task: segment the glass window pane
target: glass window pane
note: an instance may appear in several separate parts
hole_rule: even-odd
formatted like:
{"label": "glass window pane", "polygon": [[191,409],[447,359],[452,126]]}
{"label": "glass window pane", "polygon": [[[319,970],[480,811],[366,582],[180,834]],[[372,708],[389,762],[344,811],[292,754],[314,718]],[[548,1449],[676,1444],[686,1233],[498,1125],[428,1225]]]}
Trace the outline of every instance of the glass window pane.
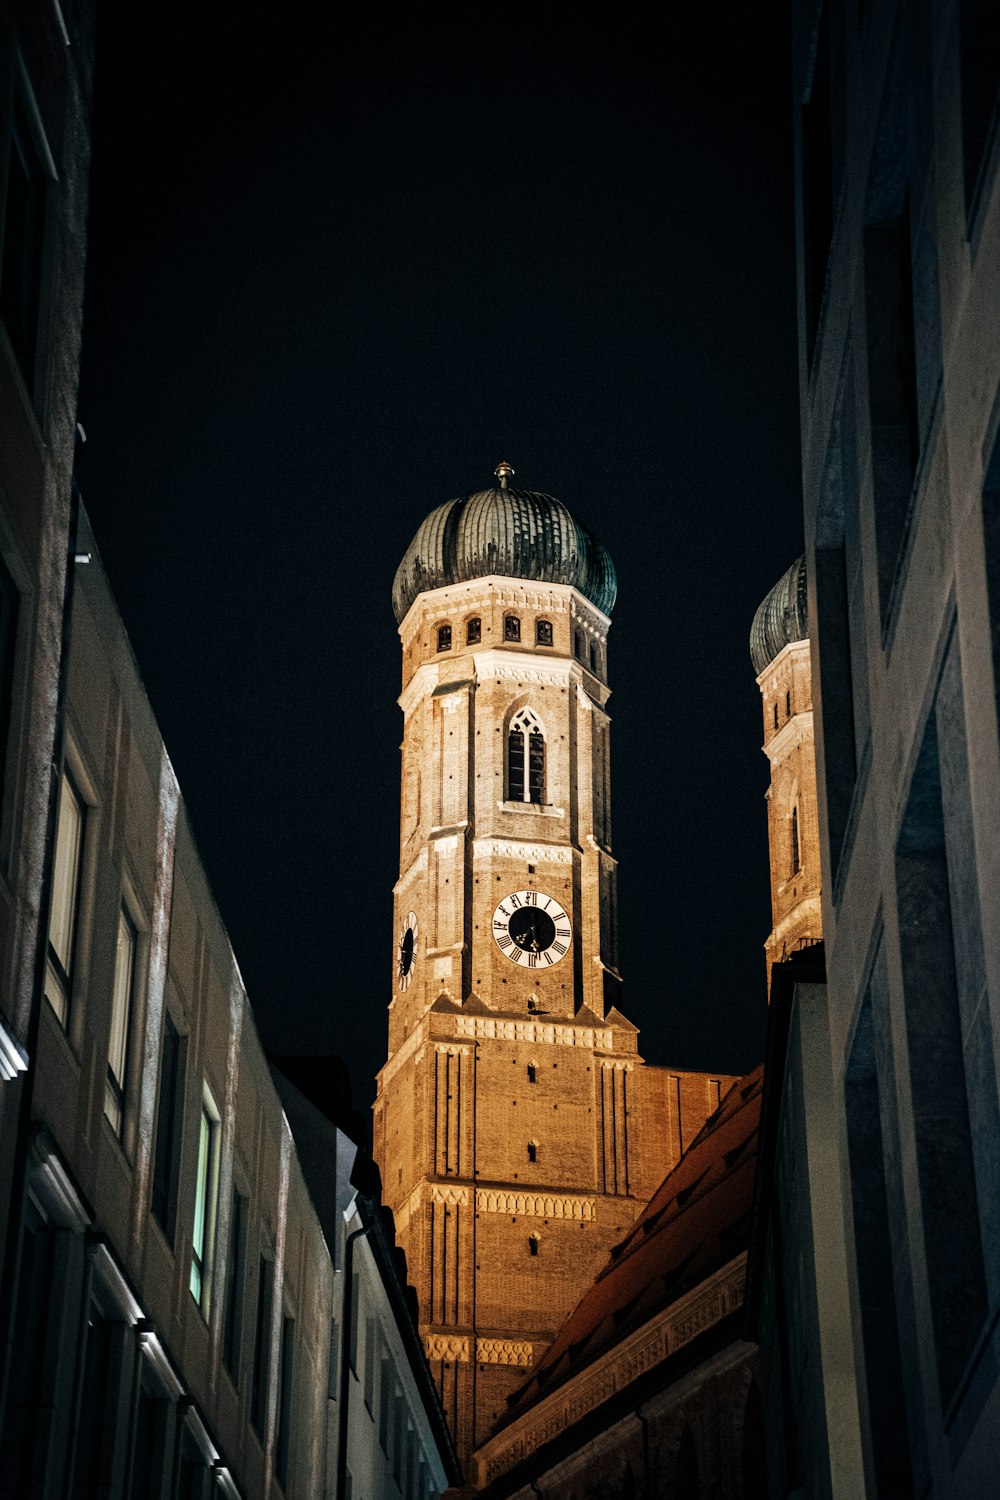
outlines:
{"label": "glass window pane", "polygon": [[109,1070],[120,1089],[124,1090],[136,939],[135,930],[125,911],[121,910],[119,914],[113,993],[112,1020],[109,1048]]}
{"label": "glass window pane", "polygon": [[64,775],[61,784],[49,937],[51,946],[65,973],[70,973],[77,898],[83,823],[83,807],[68,777]]}
{"label": "glass window pane", "polygon": [[212,1122],[204,1106],[201,1113],[193,1237],[193,1250],[190,1283],[191,1293],[200,1303],[202,1292],[202,1272],[204,1255],[208,1189],[209,1161]]}

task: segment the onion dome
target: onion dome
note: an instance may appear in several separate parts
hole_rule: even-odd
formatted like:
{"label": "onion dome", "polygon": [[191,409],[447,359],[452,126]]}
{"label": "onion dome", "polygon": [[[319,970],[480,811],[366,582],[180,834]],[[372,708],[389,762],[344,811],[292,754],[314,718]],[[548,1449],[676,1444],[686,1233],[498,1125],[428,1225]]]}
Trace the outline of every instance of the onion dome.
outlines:
{"label": "onion dome", "polygon": [[559,500],[542,493],[508,488],[507,480],[514,472],[508,463],[497,466],[498,486],[446,502],[432,511],[420,525],[399,566],[393,583],[392,600],[397,621],[401,622],[419,594],[428,590],[491,575],[573,586],[608,616],[616,600],[617,580],[610,554],[592,532]]}
{"label": "onion dome", "polygon": [[757,676],[780,654],[786,645],[808,638],[807,580],[805,556],[796,560],[770,591],[757,609],[752,623],[749,641],[751,659]]}

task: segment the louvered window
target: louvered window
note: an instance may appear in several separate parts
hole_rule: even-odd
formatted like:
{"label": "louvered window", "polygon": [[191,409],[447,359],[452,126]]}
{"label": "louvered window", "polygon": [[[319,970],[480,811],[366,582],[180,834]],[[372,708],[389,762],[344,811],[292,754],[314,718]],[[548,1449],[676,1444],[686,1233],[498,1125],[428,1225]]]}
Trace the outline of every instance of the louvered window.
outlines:
{"label": "louvered window", "polygon": [[542,804],[545,799],[545,739],[541,723],[529,709],[522,709],[512,718],[508,733],[507,800]]}

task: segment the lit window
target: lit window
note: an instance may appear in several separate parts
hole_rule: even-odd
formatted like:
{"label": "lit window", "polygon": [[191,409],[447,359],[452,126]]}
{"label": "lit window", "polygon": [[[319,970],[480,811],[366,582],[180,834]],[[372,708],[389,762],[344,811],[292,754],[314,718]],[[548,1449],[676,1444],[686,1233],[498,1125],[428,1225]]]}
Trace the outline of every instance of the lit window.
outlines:
{"label": "lit window", "polygon": [[530,709],[524,708],[511,719],[508,735],[508,750],[507,765],[508,773],[507,800],[540,804],[544,802],[545,782],[545,740],[542,725]]}
{"label": "lit window", "polygon": [[204,1090],[200,1120],[194,1219],[192,1238],[192,1259],[189,1283],[191,1292],[207,1318],[209,1312],[216,1229],[220,1127],[218,1111],[206,1086]]}
{"label": "lit window", "polygon": [[124,907],[119,909],[119,915],[112,999],[112,1013],[105,1101],[105,1113],[116,1133],[120,1135],[123,1125],[134,982],[136,947],[136,929]]}
{"label": "lit window", "polygon": [[68,773],[64,773],[61,785],[49,928],[48,956],[46,968],[45,994],[64,1027],[68,1024],[72,984],[72,971],[78,903],[85,811],[85,806]]}
{"label": "lit window", "polygon": [[466,624],[466,638],[467,644],[475,644],[481,642],[481,619],[478,617],[473,617],[468,620]]}
{"label": "lit window", "polygon": [[536,642],[538,645],[549,646],[553,646],[553,629],[552,622],[542,619],[536,620]]}
{"label": "lit window", "polygon": [[791,822],[792,868],[792,874],[798,873],[801,867],[798,814],[798,808],[794,807],[792,811]]}
{"label": "lit window", "polygon": [[537,1163],[537,1144],[533,1141],[528,1143],[527,1151],[529,1163]]}
{"label": "lit window", "polygon": [[536,1234],[531,1234],[528,1239],[529,1249],[530,1256],[537,1256],[539,1252],[539,1236]]}
{"label": "lit window", "polygon": [[452,645],[452,627],[449,625],[443,625],[438,627],[437,632],[437,651],[440,652],[450,650]]}
{"label": "lit window", "polygon": [[510,642],[520,642],[521,638],[521,622],[519,617],[514,615],[507,615],[504,619],[504,640]]}

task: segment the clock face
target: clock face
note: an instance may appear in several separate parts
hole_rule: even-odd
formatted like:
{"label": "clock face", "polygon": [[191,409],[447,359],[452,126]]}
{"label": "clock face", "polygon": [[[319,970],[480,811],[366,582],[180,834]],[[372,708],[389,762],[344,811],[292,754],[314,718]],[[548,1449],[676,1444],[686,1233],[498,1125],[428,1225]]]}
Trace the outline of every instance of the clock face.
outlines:
{"label": "clock face", "polygon": [[418,933],[418,924],[416,914],[411,911],[405,917],[400,933],[397,950],[397,984],[400,992],[405,992],[412,980]]}
{"label": "clock face", "polygon": [[540,891],[522,890],[506,896],[495,909],[492,925],[494,941],[507,958],[523,967],[544,969],[558,963],[569,950],[571,935],[570,918],[559,902]]}

